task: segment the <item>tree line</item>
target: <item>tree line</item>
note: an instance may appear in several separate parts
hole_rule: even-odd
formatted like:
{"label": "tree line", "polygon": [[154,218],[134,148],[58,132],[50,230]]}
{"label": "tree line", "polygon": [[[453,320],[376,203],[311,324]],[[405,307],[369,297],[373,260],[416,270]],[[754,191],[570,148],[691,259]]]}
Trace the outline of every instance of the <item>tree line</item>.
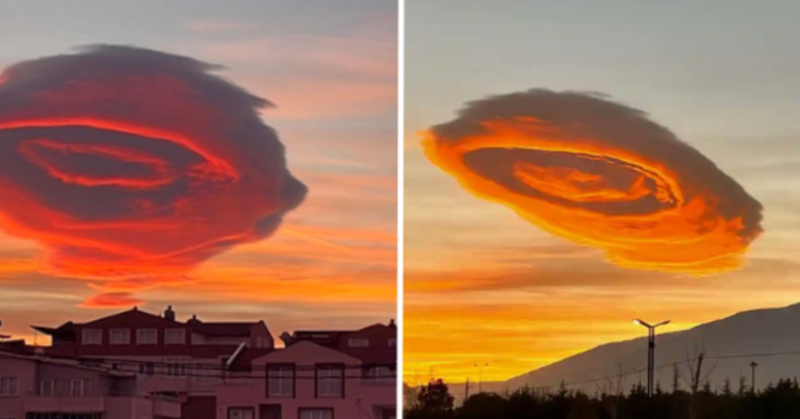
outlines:
{"label": "tree line", "polygon": [[550,391],[524,388],[504,394],[482,393],[469,396],[458,408],[444,380],[434,380],[419,388],[406,388],[403,418],[408,419],[791,419],[800,418],[800,386],[797,379],[783,379],[760,390],[753,390],[743,377],[734,390],[729,380],[719,389],[712,389],[707,380],[702,386],[695,384],[684,391],[676,382],[668,392],[657,386],[651,399],[646,390],[640,383],[626,389],[618,383],[607,382],[597,386],[597,391],[591,394],[577,390],[571,390],[562,384],[558,390]]}

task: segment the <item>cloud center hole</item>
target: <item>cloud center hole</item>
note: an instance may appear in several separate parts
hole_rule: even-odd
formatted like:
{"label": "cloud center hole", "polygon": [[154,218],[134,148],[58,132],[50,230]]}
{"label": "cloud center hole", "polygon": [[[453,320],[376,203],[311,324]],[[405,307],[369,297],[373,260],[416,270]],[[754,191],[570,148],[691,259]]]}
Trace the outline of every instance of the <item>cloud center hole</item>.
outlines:
{"label": "cloud center hole", "polygon": [[646,214],[671,207],[676,201],[673,193],[657,175],[648,170],[611,157],[593,155],[519,148],[496,148],[488,147],[463,154],[464,164],[476,174],[516,194],[538,199],[569,207],[604,213],[608,215],[627,215]]}

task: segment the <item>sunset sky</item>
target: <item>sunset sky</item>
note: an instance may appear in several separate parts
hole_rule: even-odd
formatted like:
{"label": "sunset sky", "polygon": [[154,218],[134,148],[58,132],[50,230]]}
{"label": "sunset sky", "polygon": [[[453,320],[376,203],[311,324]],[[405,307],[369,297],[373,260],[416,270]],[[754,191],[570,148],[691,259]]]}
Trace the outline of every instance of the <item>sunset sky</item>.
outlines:
{"label": "sunset sky", "polygon": [[[800,32],[792,19],[800,10],[794,2],[680,1],[649,3],[630,1],[509,2],[501,4],[478,0],[428,2],[413,0],[406,3],[406,37],[404,265],[405,269],[404,338],[404,380],[411,385],[424,383],[433,376],[451,381],[478,380],[483,363],[482,380],[504,380],[606,342],[642,336],[646,331],[630,321],[638,317],[654,322],[673,320],[663,331],[675,331],[751,308],[782,306],[800,302],[800,213],[800,189],[796,181],[800,175],[800,147],[798,58],[787,53]],[[424,157],[417,132],[451,120],[466,101],[538,87],[556,90],[584,90],[602,92],[623,103],[642,110],[713,161],[764,205],[764,234],[751,246],[745,269],[705,278],[622,269],[605,261],[599,249],[577,246],[544,232],[501,205],[476,198]]]}
{"label": "sunset sky", "polygon": [[[100,43],[135,46],[187,56],[227,67],[216,74],[278,105],[261,113],[265,122],[276,130],[286,148],[289,171],[310,189],[305,202],[287,216],[277,234],[265,240],[240,246],[211,259],[179,281],[157,281],[133,289],[136,298],[144,301],[143,310],[161,312],[171,303],[183,321],[196,313],[201,320],[265,320],[273,333],[310,328],[358,328],[396,317],[397,142],[397,3],[365,0],[284,2],[262,1],[223,2],[200,0],[189,3],[180,1],[110,2],[95,0],[79,0],[68,6],[58,2],[7,2],[0,17],[0,69],[21,61],[71,52],[72,48]],[[0,234],[0,318],[3,322],[2,333],[34,339],[28,325],[58,325],[67,321],[84,321],[129,308],[132,304],[109,296],[83,303],[100,292],[114,291],[114,286],[95,280],[54,276],[43,272],[43,252],[37,243]],[[66,9],[92,12],[68,13]]]}

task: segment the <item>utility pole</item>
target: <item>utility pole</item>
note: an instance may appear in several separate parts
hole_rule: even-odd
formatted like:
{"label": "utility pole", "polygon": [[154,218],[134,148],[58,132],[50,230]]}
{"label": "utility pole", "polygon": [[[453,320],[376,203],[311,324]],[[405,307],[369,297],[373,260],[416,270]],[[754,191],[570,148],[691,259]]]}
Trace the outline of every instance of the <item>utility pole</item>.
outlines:
{"label": "utility pole", "polygon": [[648,397],[652,397],[653,393],[654,369],[655,360],[654,356],[655,348],[655,337],[654,328],[649,328],[648,345],[648,384],[647,382],[648,390]]}
{"label": "utility pole", "polygon": [[704,354],[700,353],[698,357],[696,369],[694,373],[693,382],[693,386],[692,393],[693,395],[697,393],[700,387],[701,383],[700,384],[701,377],[702,365],[704,358]]}
{"label": "utility pole", "polygon": [[465,388],[465,402],[469,397],[469,378],[466,379]]}
{"label": "utility pole", "polygon": [[648,344],[647,367],[647,391],[648,397],[652,397],[653,393],[654,383],[655,355],[655,329],[660,326],[668,324],[671,320],[667,320],[657,324],[652,325],[637,318],[633,323],[646,327],[648,330]]}
{"label": "utility pole", "polygon": [[479,369],[479,376],[478,389],[478,393],[482,393],[482,372],[483,368],[488,366],[490,364],[486,363],[480,365],[476,363],[474,366],[475,367]]}
{"label": "utility pole", "polygon": [[756,367],[759,365],[754,361],[750,363],[751,369],[751,389],[752,393],[755,393],[756,389],[755,385],[755,381]]}

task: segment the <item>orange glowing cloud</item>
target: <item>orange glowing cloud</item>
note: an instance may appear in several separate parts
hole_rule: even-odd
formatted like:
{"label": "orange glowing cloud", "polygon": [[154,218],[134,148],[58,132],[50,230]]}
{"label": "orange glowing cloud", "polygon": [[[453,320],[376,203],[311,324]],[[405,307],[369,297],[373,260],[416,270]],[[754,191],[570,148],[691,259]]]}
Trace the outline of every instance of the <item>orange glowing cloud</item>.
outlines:
{"label": "orange glowing cloud", "polygon": [[79,306],[81,307],[95,309],[103,309],[143,305],[144,301],[133,298],[129,293],[105,293],[96,295],[89,298]]}
{"label": "orange glowing cloud", "polygon": [[761,234],[761,204],[701,153],[681,141],[669,130],[651,121],[641,111],[613,102],[598,94],[531,90],[526,92],[493,97],[468,104],[454,121],[433,127],[421,134],[426,155],[436,165],[456,178],[464,188],[479,197],[508,206],[523,218],[551,233],[577,243],[602,248],[610,261],[623,267],[680,272],[701,275],[739,268],[749,244]]}
{"label": "orange glowing cloud", "polygon": [[[261,240],[276,231],[285,213],[301,204],[308,189],[288,172],[283,145],[274,131],[262,123],[257,109],[271,104],[209,73],[218,68],[192,59],[138,48],[98,46],[70,54],[19,63],[5,70],[0,87],[0,229],[10,235],[39,242],[47,252],[47,267],[57,275],[106,279],[178,277],[218,253],[239,244]],[[86,303],[93,306],[132,302],[131,296],[108,293]]]}

